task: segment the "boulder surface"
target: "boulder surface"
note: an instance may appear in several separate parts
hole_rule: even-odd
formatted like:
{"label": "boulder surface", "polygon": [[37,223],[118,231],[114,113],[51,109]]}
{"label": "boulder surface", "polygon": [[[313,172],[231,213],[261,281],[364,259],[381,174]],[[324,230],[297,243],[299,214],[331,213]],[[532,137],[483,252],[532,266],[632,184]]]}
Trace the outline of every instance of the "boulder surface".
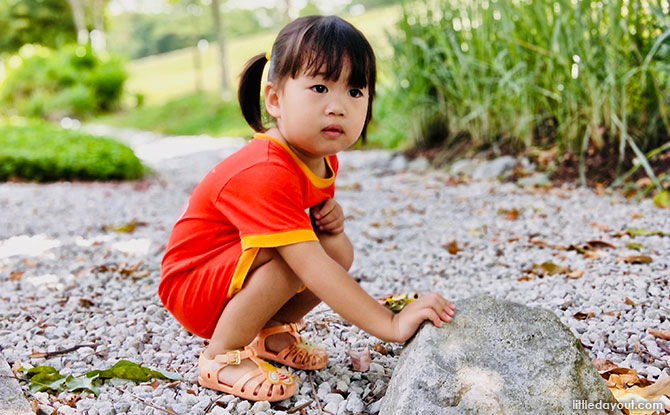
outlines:
{"label": "boulder surface", "polygon": [[[557,415],[590,414],[621,414],[611,393],[600,376],[580,343],[555,314],[548,310],[534,308],[485,296],[477,296],[456,303],[456,312],[452,321],[441,328],[425,323],[406,347],[399,360],[382,403],[380,415],[435,415],[502,414],[509,415],[548,414]],[[605,409],[588,409],[589,405]]]}

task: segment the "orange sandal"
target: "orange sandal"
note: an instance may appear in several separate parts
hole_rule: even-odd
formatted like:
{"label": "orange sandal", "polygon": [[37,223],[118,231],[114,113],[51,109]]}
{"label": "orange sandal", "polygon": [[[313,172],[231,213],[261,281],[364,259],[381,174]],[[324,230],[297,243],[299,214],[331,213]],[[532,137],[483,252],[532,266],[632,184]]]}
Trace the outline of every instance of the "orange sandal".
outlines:
{"label": "orange sandal", "polygon": [[[211,389],[234,395],[241,398],[254,401],[267,401],[272,402],[279,401],[289,398],[295,394],[297,387],[292,375],[284,369],[279,369],[257,357],[255,350],[246,347],[242,350],[237,350],[217,355],[212,359],[207,358],[201,353],[198,362],[199,373],[198,382],[201,386]],[[221,369],[229,365],[239,365],[243,359],[251,359],[258,367],[244,375],[232,386],[219,381],[218,374]]]}
{"label": "orange sandal", "polygon": [[[248,347],[254,349],[258,356],[276,362],[298,369],[313,370],[317,370],[326,366],[328,362],[328,357],[326,352],[323,348],[317,347],[309,343],[304,341],[298,333],[299,328],[296,322],[263,329],[255,338]],[[276,353],[269,350],[265,347],[265,341],[268,336],[284,332],[288,333],[296,339],[296,343],[288,346]]]}

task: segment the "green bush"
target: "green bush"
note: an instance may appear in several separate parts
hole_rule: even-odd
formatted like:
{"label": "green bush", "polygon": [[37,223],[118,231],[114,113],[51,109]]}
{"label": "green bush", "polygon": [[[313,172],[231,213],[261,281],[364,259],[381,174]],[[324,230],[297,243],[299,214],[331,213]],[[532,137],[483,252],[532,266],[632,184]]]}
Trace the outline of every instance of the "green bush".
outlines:
{"label": "green bush", "polygon": [[0,181],[19,179],[43,182],[61,180],[129,180],[139,178],[147,171],[130,148],[110,138],[103,138],[64,129],[42,122],[33,121],[29,122],[0,123]]}
{"label": "green bush", "polygon": [[658,147],[670,137],[670,23],[667,2],[638,0],[602,2],[559,0],[516,1],[510,0],[463,2],[452,0],[437,0],[426,4],[417,2],[406,6],[397,36],[392,39],[395,65],[392,97],[382,104],[380,125],[393,136],[410,124],[414,128],[406,133],[427,144],[457,145],[465,139],[475,146],[504,146],[514,149],[558,144],[561,150],[584,154],[589,144],[596,147],[617,146],[621,158],[628,147],[644,151]]}
{"label": "green bush", "polygon": [[14,69],[9,71],[0,91],[0,104],[5,113],[17,113],[24,116],[56,119],[68,116],[82,118],[117,108],[127,75],[119,58],[103,53],[95,54],[90,47],[79,45],[71,45],[55,51],[27,44],[19,53],[21,64]]}

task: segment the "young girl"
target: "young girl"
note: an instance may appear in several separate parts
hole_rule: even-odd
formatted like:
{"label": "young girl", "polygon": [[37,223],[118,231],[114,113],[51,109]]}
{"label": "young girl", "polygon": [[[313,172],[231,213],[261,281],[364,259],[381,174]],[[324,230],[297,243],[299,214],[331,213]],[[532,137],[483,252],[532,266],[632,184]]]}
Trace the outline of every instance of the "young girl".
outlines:
{"label": "young girl", "polygon": [[[348,321],[384,341],[402,342],[410,338],[426,318],[439,327],[453,315],[453,305],[435,292],[413,301],[397,316],[369,296],[347,273],[353,259],[352,245],[344,232],[344,213],[333,197],[338,163],[336,153],[351,146],[365,131],[370,118],[376,77],[375,58],[369,43],[357,29],[338,17],[309,16],[292,21],[279,34],[269,54],[260,54],[251,59],[242,73],[238,96],[244,117],[256,133],[252,142],[214,167],[193,192],[185,212],[175,224],[162,263],[162,276],[158,291],[163,304],[189,332],[212,340],[198,359],[200,385],[251,400],[279,401],[291,397],[297,389],[293,378],[285,369],[277,369],[264,359],[301,369],[322,369],[328,361],[326,350],[304,342],[298,333],[301,317],[322,301]],[[265,109],[275,120],[269,129],[262,122],[260,102],[261,76],[269,60],[268,82],[263,91]]]}

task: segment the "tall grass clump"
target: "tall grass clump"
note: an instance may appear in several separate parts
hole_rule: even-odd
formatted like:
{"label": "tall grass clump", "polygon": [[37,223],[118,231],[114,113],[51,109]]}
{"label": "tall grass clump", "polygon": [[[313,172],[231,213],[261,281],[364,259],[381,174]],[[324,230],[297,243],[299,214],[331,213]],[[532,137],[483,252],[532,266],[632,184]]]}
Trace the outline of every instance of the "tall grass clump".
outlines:
{"label": "tall grass clump", "polygon": [[395,117],[385,115],[393,132],[395,120],[419,120],[408,133],[422,144],[452,146],[465,140],[474,148],[500,145],[517,151],[533,146],[558,146],[560,150],[583,155],[588,147],[615,146],[622,161],[627,150],[639,155],[660,146],[670,138],[670,3],[666,0],[587,1],[567,0],[434,0],[406,5],[397,36],[392,39],[394,54],[393,106]]}

